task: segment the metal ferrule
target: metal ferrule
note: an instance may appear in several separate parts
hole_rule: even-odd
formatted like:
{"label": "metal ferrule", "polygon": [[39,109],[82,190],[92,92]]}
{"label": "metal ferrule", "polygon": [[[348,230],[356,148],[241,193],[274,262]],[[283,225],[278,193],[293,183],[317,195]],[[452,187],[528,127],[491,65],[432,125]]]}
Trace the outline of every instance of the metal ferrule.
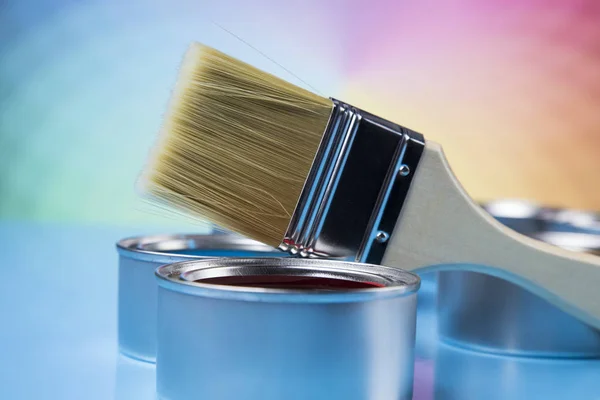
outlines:
{"label": "metal ferrule", "polygon": [[334,105],[329,122],[280,249],[306,257],[330,257],[377,264],[383,259],[388,240],[393,231],[424,147],[424,139],[422,135],[332,98]]}

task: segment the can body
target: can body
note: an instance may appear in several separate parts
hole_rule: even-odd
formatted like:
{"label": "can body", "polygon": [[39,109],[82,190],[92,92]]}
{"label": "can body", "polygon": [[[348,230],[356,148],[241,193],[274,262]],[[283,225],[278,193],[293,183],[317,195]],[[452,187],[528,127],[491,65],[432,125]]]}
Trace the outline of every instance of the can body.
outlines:
{"label": "can body", "polygon": [[[180,284],[159,280],[157,394],[160,399],[177,399],[200,398],[229,400],[362,399],[412,399],[416,305],[416,288],[397,294],[374,289],[355,296],[344,293],[258,293],[236,292],[222,293],[208,289],[195,290]],[[324,261],[304,260],[318,268]]]}
{"label": "can body", "polygon": [[281,256],[281,252],[253,241],[228,234],[211,234],[207,235],[181,235],[142,237],[125,239],[116,244],[119,254],[118,317],[118,337],[120,353],[142,361],[154,362],[156,357],[156,325],[157,285],[154,273],[157,268],[162,265],[186,260],[225,256],[263,257],[268,256]]}
{"label": "can body", "polygon": [[[482,351],[519,356],[565,358],[600,358],[600,332],[555,307],[545,300],[517,285],[499,278],[474,272],[458,271],[446,271],[438,273],[438,332],[440,339],[448,343]],[[594,233],[588,229],[582,229],[562,218],[559,222],[553,221],[553,215],[568,215],[556,210],[538,209],[526,203],[508,202],[495,205],[487,210],[501,222],[516,231],[528,236],[562,247],[577,251],[595,252],[594,244],[600,242],[600,232]]]}
{"label": "can body", "polygon": [[452,344],[477,350],[519,356],[580,358],[600,357],[600,332],[555,307],[545,300],[513,283],[495,277],[473,272],[449,271],[440,273],[438,281],[439,296],[438,322],[440,339]]}
{"label": "can body", "polygon": [[149,261],[132,259],[121,257],[119,261],[118,336],[119,348],[121,353],[130,357],[145,361],[151,362],[155,361],[156,337],[155,332],[156,319],[157,291],[152,272],[162,264]]}
{"label": "can body", "polygon": [[432,313],[436,311],[437,289],[437,272],[429,272],[424,274],[419,274],[421,281],[421,287],[418,294],[418,313]]}

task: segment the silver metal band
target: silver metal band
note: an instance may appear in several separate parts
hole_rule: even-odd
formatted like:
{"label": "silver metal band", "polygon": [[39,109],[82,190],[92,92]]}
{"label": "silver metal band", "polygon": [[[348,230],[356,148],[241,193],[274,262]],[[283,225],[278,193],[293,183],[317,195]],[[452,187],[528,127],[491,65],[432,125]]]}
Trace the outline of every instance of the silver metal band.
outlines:
{"label": "silver metal band", "polygon": [[334,105],[329,122],[297,206],[280,249],[305,257],[329,257],[376,264],[381,262],[388,239],[394,227],[424,146],[424,140],[421,135],[332,98]]}

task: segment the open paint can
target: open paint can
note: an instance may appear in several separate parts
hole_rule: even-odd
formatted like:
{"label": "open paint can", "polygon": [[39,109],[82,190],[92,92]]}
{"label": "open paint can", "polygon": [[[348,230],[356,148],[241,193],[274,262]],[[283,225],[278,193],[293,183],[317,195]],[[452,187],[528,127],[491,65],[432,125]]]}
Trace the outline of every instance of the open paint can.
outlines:
{"label": "open paint can", "polygon": [[[557,308],[538,296],[517,285],[499,278],[474,272],[456,271],[445,271],[438,274],[438,331],[440,339],[450,344],[482,351],[519,356],[565,358],[600,358],[600,332]],[[566,249],[600,255],[600,236],[571,224],[553,222],[552,217],[558,211],[539,209],[523,204],[505,202],[501,213],[498,206],[488,210],[507,226],[526,235]],[[560,225],[560,231],[551,229]]]}
{"label": "open paint can", "polygon": [[154,273],[159,266],[186,260],[219,257],[281,257],[282,253],[275,249],[245,238],[230,234],[217,233],[204,235],[170,235],[139,237],[124,239],[116,243],[119,255],[118,326],[119,348],[122,354],[144,361],[154,362],[156,354],[156,321],[157,285]]}
{"label": "open paint can", "polygon": [[160,267],[156,273],[159,282],[158,311],[157,394],[159,399],[180,399],[199,398],[229,400],[321,400],[412,399],[416,310],[416,296],[420,283],[418,276],[398,269],[373,265],[313,259],[279,258],[250,259],[228,258],[183,262]]}

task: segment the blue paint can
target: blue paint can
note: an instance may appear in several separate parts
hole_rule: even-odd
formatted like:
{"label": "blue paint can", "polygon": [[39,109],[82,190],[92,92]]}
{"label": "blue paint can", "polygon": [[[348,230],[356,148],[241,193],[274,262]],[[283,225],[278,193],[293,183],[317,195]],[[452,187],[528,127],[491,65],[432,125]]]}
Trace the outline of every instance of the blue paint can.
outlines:
{"label": "blue paint can", "polygon": [[[587,325],[525,289],[508,281],[480,273],[460,271],[445,271],[438,274],[438,330],[439,338],[449,344],[474,350],[516,356],[562,358],[600,358],[600,331]],[[485,206],[488,212],[505,225],[520,233],[566,249],[600,255],[600,230],[594,230],[598,225],[598,216],[592,213],[574,212],[538,207],[530,203],[515,201],[499,201]]]}
{"label": "blue paint can", "polygon": [[418,276],[395,268],[327,260],[287,258],[245,259],[228,258],[183,262],[160,267],[156,273],[159,282],[158,309],[157,394],[159,399],[179,399],[200,398],[226,400],[317,400],[412,399],[416,306],[416,297],[420,282]]}
{"label": "blue paint can", "polygon": [[162,265],[188,260],[219,257],[281,257],[282,252],[254,241],[231,234],[215,233],[204,235],[169,235],[138,237],[123,239],[116,244],[119,255],[118,326],[119,349],[122,354],[143,361],[154,362],[156,353],[156,323],[157,285],[154,275],[155,269]]}

